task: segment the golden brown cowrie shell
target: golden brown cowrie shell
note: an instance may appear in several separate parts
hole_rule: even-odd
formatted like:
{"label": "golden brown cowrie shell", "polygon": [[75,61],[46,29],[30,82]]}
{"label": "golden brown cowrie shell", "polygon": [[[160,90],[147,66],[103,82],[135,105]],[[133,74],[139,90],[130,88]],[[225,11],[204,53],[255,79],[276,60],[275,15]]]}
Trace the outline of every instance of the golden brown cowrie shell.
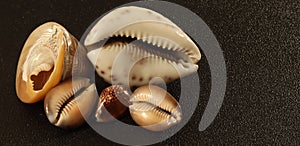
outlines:
{"label": "golden brown cowrie shell", "polygon": [[[25,44],[20,55],[18,64],[17,68],[16,79],[16,89],[17,95],[22,102],[29,103],[34,103],[43,99],[48,91],[58,84],[60,81],[65,79],[71,76],[72,71],[72,67],[76,67],[76,72],[85,72],[89,65],[85,63],[88,61],[81,60],[86,58],[86,51],[70,33],[62,26],[54,22],[47,22],[34,30],[27,39]],[[77,50],[80,55],[76,59],[75,63],[73,64],[74,56]]]}
{"label": "golden brown cowrie shell", "polygon": [[97,122],[107,122],[119,117],[123,115],[127,109],[127,108],[129,104],[129,100],[130,96],[127,89],[120,85],[113,85],[106,88],[101,92],[98,104],[98,107],[95,115]]}
{"label": "golden brown cowrie shell", "polygon": [[51,123],[59,127],[66,128],[66,129],[70,128],[74,128],[79,126],[85,122],[84,117],[87,117],[91,112],[94,106],[95,102],[97,98],[97,93],[96,89],[95,84],[90,85],[89,79],[85,78],[80,78],[76,79],[70,79],[60,84],[51,90],[46,96],[44,102],[44,109],[48,119]]}
{"label": "golden brown cowrie shell", "polygon": [[134,92],[131,99],[132,105],[129,106],[131,116],[136,123],[141,126],[149,130],[154,131],[162,131],[167,129],[181,121],[182,113],[179,103],[176,100],[172,95],[163,89],[157,86],[147,85],[138,88]]}

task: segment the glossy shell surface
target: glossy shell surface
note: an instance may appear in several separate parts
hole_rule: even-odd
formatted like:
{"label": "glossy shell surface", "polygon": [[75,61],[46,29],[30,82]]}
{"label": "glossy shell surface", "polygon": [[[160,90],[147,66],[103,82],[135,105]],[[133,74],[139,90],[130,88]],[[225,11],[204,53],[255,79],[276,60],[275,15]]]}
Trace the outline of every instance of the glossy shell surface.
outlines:
{"label": "glossy shell surface", "polygon": [[127,108],[128,108],[130,95],[129,96],[128,90],[120,85],[113,85],[109,87],[108,87],[101,92],[95,117],[98,122],[107,122],[115,119],[121,116],[126,112]]}
{"label": "glossy shell surface", "polygon": [[88,34],[84,42],[89,51],[87,55],[90,60],[95,67],[98,75],[102,77],[108,82],[114,84],[124,84],[130,86],[139,86],[147,84],[154,77],[160,77],[164,82],[169,82],[197,71],[198,67],[197,63],[201,57],[198,47],[184,31],[180,29],[177,25],[162,15],[152,10],[134,6],[128,6],[115,9],[98,21]]}
{"label": "glossy shell surface", "polygon": [[[88,65],[83,63],[85,61],[78,61],[86,57],[86,52],[80,45],[78,42],[64,27],[57,23],[53,22],[47,22],[37,28],[31,33],[23,47],[19,60],[17,68],[16,79],[16,91],[19,98],[22,102],[29,103],[34,103],[43,99],[48,91],[58,84],[62,80],[66,79],[71,76],[72,72],[72,67],[75,66],[78,72],[83,72],[87,70]],[[81,55],[74,60],[74,56],[76,53],[76,49]]]}
{"label": "glossy shell surface", "polygon": [[165,90],[157,86],[150,86],[146,85],[138,88],[134,92],[131,99],[132,105],[129,106],[131,116],[136,123],[141,126],[149,130],[154,131],[162,131],[167,129],[173,126],[181,121],[182,116],[182,112],[179,104],[173,96]]}
{"label": "glossy shell surface", "polygon": [[46,96],[44,103],[44,109],[48,119],[53,125],[66,129],[73,128],[80,126],[85,121],[84,118],[90,115],[92,110],[94,107],[97,97],[97,93],[96,89],[95,84],[90,84],[89,79],[85,78],[78,78],[74,79],[70,79],[60,84],[51,90]]}

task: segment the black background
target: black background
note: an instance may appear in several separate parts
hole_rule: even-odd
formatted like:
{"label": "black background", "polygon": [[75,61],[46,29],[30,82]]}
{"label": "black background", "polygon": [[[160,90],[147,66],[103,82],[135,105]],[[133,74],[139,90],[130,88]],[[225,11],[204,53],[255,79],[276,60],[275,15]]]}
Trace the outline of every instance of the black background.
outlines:
{"label": "black background", "polygon": [[[209,97],[210,74],[205,55],[200,62],[200,81],[204,86],[200,95],[199,106],[188,124],[174,136],[159,144],[171,144],[179,145],[196,144],[206,145],[217,144],[269,144],[300,145],[300,47],[299,43],[300,37],[299,26],[300,20],[300,3],[294,0],[262,1],[215,1],[203,0],[195,1],[189,0],[183,1],[177,0],[173,2],[188,8],[202,18],[212,30],[219,42],[225,57],[228,77],[226,95],[220,111],[213,123],[203,132],[198,132],[198,125]],[[85,0],[77,1],[68,1],[48,0],[42,1],[24,0],[0,1],[0,13],[1,17],[0,26],[1,43],[0,64],[1,73],[0,80],[0,113],[1,117],[0,126],[0,145],[22,144],[83,145],[95,145],[114,144],[96,133],[86,124],[78,129],[71,131],[66,131],[53,126],[48,121],[44,113],[42,102],[30,105],[20,102],[15,93],[15,76],[18,59],[23,45],[32,30],[46,21],[55,21],[66,27],[78,40],[90,24],[101,15],[115,7],[130,1],[107,0],[107,1],[98,0],[90,1]]]}

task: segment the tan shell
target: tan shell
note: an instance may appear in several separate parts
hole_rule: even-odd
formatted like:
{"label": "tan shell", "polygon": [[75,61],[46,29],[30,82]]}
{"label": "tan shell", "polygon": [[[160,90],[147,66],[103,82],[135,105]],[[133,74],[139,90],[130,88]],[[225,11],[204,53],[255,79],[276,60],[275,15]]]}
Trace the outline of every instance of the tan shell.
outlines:
{"label": "tan shell", "polygon": [[129,107],[131,116],[136,123],[141,126],[149,130],[154,131],[162,131],[167,129],[181,121],[182,113],[181,109],[179,104],[173,96],[163,89],[157,86],[146,86],[142,86],[135,90],[130,101],[133,103]]}
{"label": "tan shell", "polygon": [[[201,55],[197,46],[189,37],[186,33],[170,20],[158,13],[149,9],[132,6],[118,8],[112,11],[99,20],[86,37],[84,45],[90,50],[87,55],[90,60],[95,67],[98,75],[102,77],[108,82],[114,84],[122,84],[132,86],[139,86],[147,84],[154,77],[160,77],[164,82],[169,82],[197,71],[198,67],[196,63],[200,60]],[[124,40],[119,40],[121,38]]]}
{"label": "tan shell", "polygon": [[129,104],[129,100],[130,96],[127,89],[119,85],[113,85],[106,88],[101,92],[95,117],[96,117],[97,122],[107,122],[119,117],[123,115],[127,109],[127,108]]}
{"label": "tan shell", "polygon": [[[42,100],[50,89],[57,85],[60,81],[65,79],[71,76],[73,63],[76,68],[78,72],[82,72],[86,71],[89,65],[86,60],[85,62],[80,60],[86,58],[86,51],[80,45],[76,39],[62,26],[54,22],[47,22],[37,28],[31,33],[26,42],[22,50],[19,60],[17,68],[16,79],[16,91],[18,96],[20,100],[26,103],[33,103]],[[74,57],[75,53],[80,53],[79,57],[77,57],[75,62],[73,62]]]}
{"label": "tan shell", "polygon": [[97,97],[97,93],[96,89],[95,84],[90,85],[89,79],[85,78],[77,78],[75,79],[70,79],[60,84],[48,92],[45,98],[44,103],[44,109],[48,119],[51,123],[59,127],[68,129],[69,128],[74,128],[80,126],[85,120],[83,118],[89,116],[95,104]]}

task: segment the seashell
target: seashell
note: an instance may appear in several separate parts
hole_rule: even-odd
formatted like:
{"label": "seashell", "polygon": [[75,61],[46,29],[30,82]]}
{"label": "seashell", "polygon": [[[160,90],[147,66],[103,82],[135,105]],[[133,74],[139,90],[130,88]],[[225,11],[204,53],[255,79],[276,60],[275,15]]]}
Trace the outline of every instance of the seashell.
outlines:
{"label": "seashell", "polygon": [[[79,74],[84,74],[88,69],[89,65],[87,64],[86,51],[70,33],[62,26],[54,22],[47,22],[34,30],[27,39],[20,56],[17,68],[16,79],[16,89],[17,95],[22,102],[29,103],[33,103],[42,100],[45,96],[48,91],[55,86],[62,80],[66,79],[71,76],[72,72],[72,67],[75,67],[73,71]],[[79,53],[78,57],[74,58],[75,53]]]}
{"label": "seashell", "polygon": [[90,84],[89,79],[85,78],[77,78],[75,79],[68,79],[49,91],[46,96],[44,102],[44,109],[46,114],[49,121],[56,126],[67,129],[77,127],[84,123],[84,117],[87,117],[91,112],[94,106],[95,102],[97,98],[97,93],[95,84]]}
{"label": "seashell", "polygon": [[120,85],[113,85],[111,86],[106,88],[101,92],[95,117],[98,122],[107,122],[119,117],[125,113],[129,104],[129,100],[130,96],[127,89],[126,89]]}
{"label": "seashell", "polygon": [[199,50],[197,46],[188,35],[175,24],[167,18],[160,14],[152,10],[134,6],[128,6],[115,9],[106,15],[96,23],[89,33],[84,41],[84,45],[89,49],[87,56],[95,67],[98,74],[100,76],[110,83],[123,84],[133,86],[138,86],[148,84],[153,77],[159,77],[163,79],[163,81],[168,82],[187,75],[197,71],[198,67],[197,63],[201,57]]}
{"label": "seashell", "polygon": [[129,107],[130,112],[131,116],[136,123],[141,126],[149,130],[154,131],[162,131],[167,129],[181,121],[182,113],[179,103],[176,100],[172,95],[163,89],[157,86],[150,85],[146,85],[138,88],[133,93],[131,101],[133,103]]}

